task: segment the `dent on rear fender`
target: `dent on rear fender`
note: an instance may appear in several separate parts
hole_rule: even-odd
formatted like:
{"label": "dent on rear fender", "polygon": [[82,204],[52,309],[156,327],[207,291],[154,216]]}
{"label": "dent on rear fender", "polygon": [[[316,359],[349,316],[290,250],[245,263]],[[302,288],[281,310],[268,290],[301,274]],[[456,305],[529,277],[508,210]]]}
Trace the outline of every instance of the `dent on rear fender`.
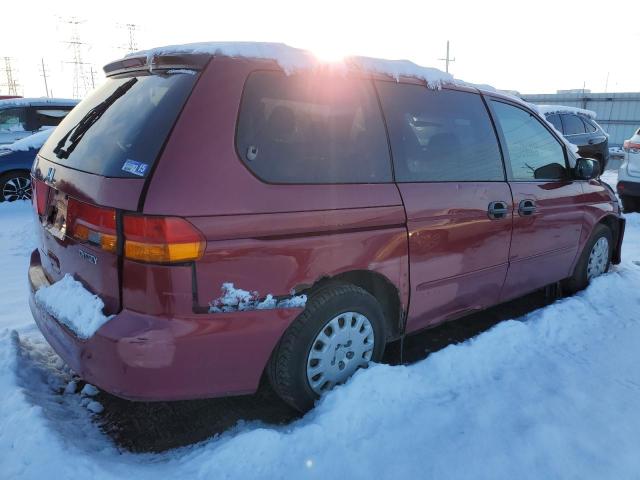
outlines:
{"label": "dent on rear fender", "polygon": [[166,329],[149,330],[133,337],[124,337],[117,340],[117,350],[118,354],[124,363],[132,367],[156,369],[167,367],[173,364],[176,348],[174,337],[170,331]]}

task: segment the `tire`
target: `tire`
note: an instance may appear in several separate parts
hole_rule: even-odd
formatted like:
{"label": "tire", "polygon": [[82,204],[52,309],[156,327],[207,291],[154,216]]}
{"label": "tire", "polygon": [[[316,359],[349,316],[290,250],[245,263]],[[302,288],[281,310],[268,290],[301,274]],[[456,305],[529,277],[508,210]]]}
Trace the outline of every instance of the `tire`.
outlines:
{"label": "tire", "polygon": [[[311,409],[318,398],[336,384],[343,383],[359,368],[370,362],[379,362],[382,358],[386,341],[385,319],[381,307],[374,297],[362,288],[349,284],[342,284],[324,288],[311,296],[304,310],[288,328],[272,355],[267,368],[268,377],[275,392],[287,403],[301,412]],[[345,341],[350,332],[352,340]]]}
{"label": "tire", "polygon": [[625,196],[621,196],[622,205],[624,213],[633,213],[638,211],[640,202],[638,197]]}
{"label": "tire", "polygon": [[17,200],[30,200],[32,195],[30,174],[29,171],[11,171],[0,176],[0,202],[6,201],[9,202]]}
{"label": "tire", "polygon": [[[594,229],[589,241],[587,242],[572,276],[565,280],[563,287],[569,293],[575,293],[587,287],[591,279],[602,274],[607,272],[610,266],[613,248],[613,236],[611,230],[604,225],[598,224]],[[595,252],[596,246],[602,244],[601,239],[605,239],[607,243],[606,256],[600,256]]]}

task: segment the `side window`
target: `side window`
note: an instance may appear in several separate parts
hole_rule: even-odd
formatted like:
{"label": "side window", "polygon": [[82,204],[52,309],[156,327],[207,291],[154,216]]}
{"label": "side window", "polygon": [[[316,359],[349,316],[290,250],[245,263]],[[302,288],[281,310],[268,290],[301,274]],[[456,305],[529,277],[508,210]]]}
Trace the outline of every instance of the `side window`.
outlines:
{"label": "side window", "polygon": [[391,161],[384,124],[373,86],[370,81],[338,76],[300,74],[288,75],[271,71],[258,71],[251,74],[246,82],[240,109],[236,139],[236,146],[239,155],[248,168],[265,181],[279,183],[381,183],[392,181]]}
{"label": "side window", "polygon": [[560,118],[558,114],[550,114],[546,116],[546,120],[548,121],[561,133],[563,132],[561,123]]}
{"label": "side window", "polygon": [[587,133],[592,133],[596,131],[597,130],[596,126],[588,119],[583,117],[580,119],[583,121]]}
{"label": "side window", "polygon": [[44,127],[50,127],[57,126],[69,112],[71,108],[65,108],[59,107],[55,108],[39,107],[33,107],[30,109],[31,119],[30,126],[32,130],[38,130]]}
{"label": "side window", "polygon": [[513,179],[526,181],[535,180],[551,180],[564,178],[566,174],[566,166],[564,149],[558,141],[542,124],[535,116],[520,108],[501,102],[492,100],[492,106],[505,140]]}
{"label": "side window", "polygon": [[10,108],[8,109],[0,110],[0,131],[16,132],[25,131],[26,129],[26,110],[23,108]]}
{"label": "side window", "polygon": [[504,173],[501,155],[497,139],[484,103],[478,94],[445,89],[433,90],[420,85],[406,84],[378,80],[377,85],[389,129],[396,176],[398,182],[463,181],[504,181]]}
{"label": "side window", "polygon": [[568,135],[585,134],[585,128],[584,124],[580,118],[576,115],[572,114],[562,114],[562,122],[564,126],[564,134]]}

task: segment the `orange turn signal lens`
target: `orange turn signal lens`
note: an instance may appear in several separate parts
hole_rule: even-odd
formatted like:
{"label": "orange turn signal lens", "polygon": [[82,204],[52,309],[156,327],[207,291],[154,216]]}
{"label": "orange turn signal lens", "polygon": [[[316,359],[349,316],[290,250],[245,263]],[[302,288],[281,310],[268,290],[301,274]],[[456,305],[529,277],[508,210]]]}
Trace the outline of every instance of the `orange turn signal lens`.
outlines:
{"label": "orange turn signal lens", "polygon": [[202,234],[190,223],[184,219],[176,217],[156,217],[128,215],[124,217],[124,254],[126,258],[134,260],[152,263],[171,263],[191,261],[201,258],[204,252],[206,244]]}

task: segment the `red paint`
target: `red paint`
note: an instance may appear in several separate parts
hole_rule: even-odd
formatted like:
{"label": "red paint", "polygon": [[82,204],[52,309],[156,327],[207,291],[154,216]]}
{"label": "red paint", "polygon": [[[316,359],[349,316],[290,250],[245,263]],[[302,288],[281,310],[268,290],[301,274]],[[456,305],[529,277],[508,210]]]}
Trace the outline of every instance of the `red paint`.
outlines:
{"label": "red paint", "polygon": [[[620,217],[611,192],[596,181],[536,182],[486,182],[332,185],[273,185],[258,180],[237,157],[234,138],[239,104],[245,79],[253,69],[276,69],[275,63],[215,57],[205,69],[165,145],[147,187],[143,179],[112,179],[84,173],[38,158],[34,171],[38,210],[63,194],[81,201],[118,210],[120,215],[135,214],[184,217],[203,235],[207,245],[200,260],[174,265],[143,263],[122,258],[122,252],[111,253],[65,238],[61,240],[41,228],[38,250],[32,255],[30,273],[32,288],[55,281],[68,272],[105,301],[107,314],[116,314],[90,340],[82,341],[31,302],[34,318],[50,344],[83,378],[114,394],[133,399],[167,400],[249,393],[255,391],[272,350],[301,309],[291,309],[209,314],[206,305],[221,294],[221,284],[230,281],[240,288],[282,296],[309,288],[320,279],[356,271],[373,273],[386,279],[397,290],[401,309],[406,317],[405,332],[412,332],[490,306],[569,276],[595,224]],[[490,220],[487,211],[490,202],[503,201],[508,208],[505,218]],[[534,199],[539,210],[530,218],[518,215],[518,204],[522,199]],[[56,168],[55,182],[50,189],[43,182],[50,168]],[[90,263],[81,251],[96,256],[97,264]]]}

